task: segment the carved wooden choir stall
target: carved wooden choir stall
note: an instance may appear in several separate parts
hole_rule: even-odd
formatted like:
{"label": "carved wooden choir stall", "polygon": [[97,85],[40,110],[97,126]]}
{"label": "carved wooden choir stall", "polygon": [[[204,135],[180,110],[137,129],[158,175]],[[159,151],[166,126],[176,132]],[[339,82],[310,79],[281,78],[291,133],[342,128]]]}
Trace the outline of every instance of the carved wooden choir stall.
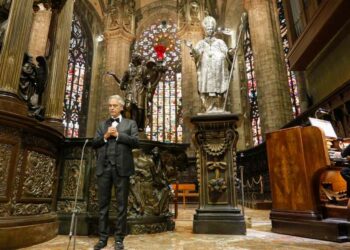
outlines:
{"label": "carved wooden choir stall", "polygon": [[272,223],[272,231],[279,233],[318,239],[341,242],[350,240],[350,223],[347,218],[350,213],[346,206],[347,200],[341,197],[346,189],[346,184],[339,173],[342,165],[338,166],[335,161],[331,161],[327,147],[327,139],[320,128],[312,126],[306,127],[294,127],[268,133],[266,138],[272,198],[272,210],[270,216]]}

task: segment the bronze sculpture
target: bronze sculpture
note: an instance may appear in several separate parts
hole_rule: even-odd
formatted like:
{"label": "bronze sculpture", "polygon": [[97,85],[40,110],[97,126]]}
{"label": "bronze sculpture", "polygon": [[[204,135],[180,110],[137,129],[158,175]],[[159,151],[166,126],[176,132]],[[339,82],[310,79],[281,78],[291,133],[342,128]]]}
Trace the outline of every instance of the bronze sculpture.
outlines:
{"label": "bronze sculpture", "polygon": [[31,56],[25,53],[23,61],[22,69],[20,78],[19,89],[19,97],[27,103],[29,111],[29,115],[39,120],[44,120],[44,106],[42,105],[42,101],[43,93],[46,87],[47,77],[48,73],[48,69],[46,61],[44,57],[40,56],[36,57],[36,59],[38,66],[34,64]]}
{"label": "bronze sculpture", "polygon": [[125,72],[121,80],[112,72],[107,72],[107,74],[112,75],[119,85],[121,90],[125,92],[126,108],[127,116],[136,121],[139,129],[139,131],[144,131],[145,125],[145,121],[146,117],[150,117],[151,113],[146,111],[150,105],[152,101],[155,90],[161,78],[166,70],[166,67],[162,65],[157,63],[152,59],[144,64],[141,55],[137,53],[133,53],[132,56],[131,61],[128,68]]}

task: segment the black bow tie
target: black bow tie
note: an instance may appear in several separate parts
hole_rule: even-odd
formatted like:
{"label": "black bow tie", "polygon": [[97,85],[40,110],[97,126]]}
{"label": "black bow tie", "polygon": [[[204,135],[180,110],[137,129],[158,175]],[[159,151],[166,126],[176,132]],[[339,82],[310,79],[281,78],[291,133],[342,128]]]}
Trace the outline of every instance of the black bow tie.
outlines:
{"label": "black bow tie", "polygon": [[110,123],[113,123],[115,120],[118,124],[120,121],[120,119],[119,118],[113,119],[115,118],[111,118],[109,119]]}

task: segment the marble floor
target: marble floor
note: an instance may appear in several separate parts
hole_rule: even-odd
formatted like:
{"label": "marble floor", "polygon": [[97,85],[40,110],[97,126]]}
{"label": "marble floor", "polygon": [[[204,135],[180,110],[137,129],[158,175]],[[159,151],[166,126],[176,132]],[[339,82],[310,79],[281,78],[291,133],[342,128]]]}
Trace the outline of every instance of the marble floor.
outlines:
{"label": "marble floor", "polygon": [[[247,230],[247,236],[192,234],[192,219],[195,212],[195,206],[187,206],[186,209],[182,209],[180,204],[179,215],[176,221],[176,226],[175,231],[157,234],[137,235],[131,235],[125,238],[125,249],[130,250],[244,250],[248,249],[269,250],[273,249],[280,250],[299,250],[303,249],[340,250],[350,249],[350,243],[335,243],[273,233],[271,231],[271,224],[269,218],[269,211],[265,210],[259,210],[245,209],[247,220],[251,225]],[[65,235],[58,235],[57,237],[47,242],[22,249],[31,250],[60,250],[67,249],[69,238]],[[89,250],[93,249],[93,245],[98,241],[98,237],[80,237],[76,239],[75,249],[80,250]],[[111,237],[105,250],[113,250],[114,241]],[[73,249],[72,242],[69,249]]]}

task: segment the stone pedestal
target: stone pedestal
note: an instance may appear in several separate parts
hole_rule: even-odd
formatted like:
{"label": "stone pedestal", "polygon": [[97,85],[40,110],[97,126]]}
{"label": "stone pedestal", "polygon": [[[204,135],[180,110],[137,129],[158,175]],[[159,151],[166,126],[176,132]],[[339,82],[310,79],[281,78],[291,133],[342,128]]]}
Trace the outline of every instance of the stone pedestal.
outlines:
{"label": "stone pedestal", "polygon": [[237,173],[236,168],[236,145],[238,138],[238,134],[236,130],[236,125],[238,121],[238,115],[232,114],[213,114],[209,115],[201,115],[192,117],[191,122],[195,125],[196,129],[194,136],[197,150],[197,163],[198,175],[200,186],[200,204],[194,216],[193,229],[193,233],[218,234],[237,234],[242,235],[246,234],[246,227],[243,214],[237,207],[237,202],[235,182]]}

